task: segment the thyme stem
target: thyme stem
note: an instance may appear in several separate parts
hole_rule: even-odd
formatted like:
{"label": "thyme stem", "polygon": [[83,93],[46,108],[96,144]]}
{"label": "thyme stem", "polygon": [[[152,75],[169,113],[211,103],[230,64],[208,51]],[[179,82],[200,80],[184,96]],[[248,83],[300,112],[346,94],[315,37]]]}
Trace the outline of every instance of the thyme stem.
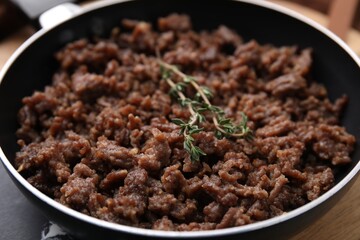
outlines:
{"label": "thyme stem", "polygon": [[[161,60],[158,53],[158,62],[162,70],[163,79],[168,83],[171,88],[171,92],[176,94],[179,98],[182,104],[187,106],[191,115],[190,119],[187,123],[180,119],[173,119],[173,122],[181,127],[180,133],[184,135],[184,147],[189,153],[192,160],[199,160],[201,155],[206,155],[200,148],[194,145],[194,140],[192,134],[200,132],[202,129],[197,126],[196,123],[204,121],[205,118],[201,112],[208,111],[212,112],[212,121],[217,131],[215,133],[218,138],[227,137],[233,137],[237,138],[244,137],[250,137],[251,131],[247,126],[247,119],[246,115],[242,113],[242,121],[237,127],[232,123],[231,119],[225,118],[225,113],[218,107],[212,105],[209,99],[213,94],[207,88],[200,86],[194,77],[187,75],[179,70],[176,66],[167,63]],[[183,92],[187,86],[191,85],[196,91],[201,102],[187,98]],[[176,83],[170,78],[171,74],[175,74],[181,78],[183,82]]]}
{"label": "thyme stem", "polygon": [[[174,89],[176,88],[176,84],[169,78],[167,78],[165,79],[167,83],[168,83],[170,87]],[[180,99],[184,101],[186,99],[185,95],[181,92],[177,92],[178,95]],[[189,106],[188,104],[188,108],[192,116],[193,114],[194,116],[195,112],[190,104]]]}

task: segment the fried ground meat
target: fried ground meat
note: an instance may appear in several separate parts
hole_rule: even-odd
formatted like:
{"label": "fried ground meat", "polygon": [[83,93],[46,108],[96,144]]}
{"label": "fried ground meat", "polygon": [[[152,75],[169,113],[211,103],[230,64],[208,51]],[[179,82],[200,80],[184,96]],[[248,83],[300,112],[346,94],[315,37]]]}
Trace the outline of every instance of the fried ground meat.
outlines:
{"label": "fried ground meat", "polygon": [[[174,14],[158,19],[157,25],[130,19],[124,19],[121,26],[113,30],[110,39],[83,39],[69,44],[54,55],[60,67],[53,77],[52,85],[23,99],[23,106],[19,112],[20,127],[17,132],[21,149],[16,155],[15,166],[31,184],[58,202],[83,213],[106,221],[138,227],[161,230],[188,231],[219,229],[245,225],[284,214],[317,198],[335,184],[334,174],[339,166],[349,163],[356,139],[339,125],[339,119],[347,101],[346,95],[332,102],[327,97],[326,88],[311,78],[312,50],[289,46],[276,47],[271,45],[261,45],[254,40],[246,42],[234,31],[223,25],[212,31],[194,32],[189,16]],[[227,138],[219,139],[214,136],[214,125],[209,122],[203,123],[203,131],[193,135],[195,144],[206,153],[198,162],[192,161],[183,147],[184,138],[179,132],[179,127],[170,121],[174,118],[188,119],[191,113],[168,94],[170,87],[161,78],[161,72],[157,60],[157,53],[167,62],[176,65],[187,74],[195,76],[200,84],[209,88],[213,94],[212,103],[222,108],[227,116],[238,123],[242,118],[241,111],[248,115],[248,126],[253,132],[253,140]],[[187,95],[193,96],[194,92],[188,89]]]}

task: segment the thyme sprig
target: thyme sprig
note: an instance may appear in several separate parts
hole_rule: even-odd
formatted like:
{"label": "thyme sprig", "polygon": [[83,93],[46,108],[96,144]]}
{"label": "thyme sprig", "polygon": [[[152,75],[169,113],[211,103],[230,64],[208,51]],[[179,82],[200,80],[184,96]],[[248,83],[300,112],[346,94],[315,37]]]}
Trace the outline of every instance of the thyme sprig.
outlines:
{"label": "thyme sprig", "polygon": [[[192,161],[199,161],[200,157],[206,155],[198,146],[194,145],[194,139],[191,134],[200,133],[203,129],[198,126],[198,124],[207,120],[203,114],[203,112],[212,112],[212,121],[216,129],[215,136],[220,139],[224,137],[231,138],[229,137],[240,138],[251,138],[251,129],[248,128],[247,123],[248,120],[246,115],[242,112],[242,121],[236,126],[230,118],[226,118],[224,112],[220,107],[212,105],[209,99],[213,97],[212,92],[207,87],[199,85],[195,77],[186,74],[182,72],[175,66],[158,59],[158,62],[161,68],[162,78],[164,80],[171,86],[170,95],[178,99],[181,105],[188,108],[191,115],[188,122],[186,122],[181,119],[174,119],[172,120],[175,124],[180,126],[180,134],[184,135],[184,148],[189,154]],[[185,96],[184,91],[189,86],[193,87],[196,91],[194,99],[191,99]],[[173,74],[174,74],[181,78],[182,82],[175,83],[171,78]]]}

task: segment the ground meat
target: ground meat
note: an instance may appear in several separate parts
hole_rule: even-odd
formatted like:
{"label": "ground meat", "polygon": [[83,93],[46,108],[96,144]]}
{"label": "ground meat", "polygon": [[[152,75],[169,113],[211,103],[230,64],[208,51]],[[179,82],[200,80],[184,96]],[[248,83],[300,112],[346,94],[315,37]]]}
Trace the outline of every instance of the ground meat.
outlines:
{"label": "ground meat", "polygon": [[[17,132],[20,149],[16,154],[15,167],[35,187],[60,203],[88,215],[110,222],[144,228],[172,231],[193,231],[219,229],[245,225],[284,214],[317,198],[333,186],[338,166],[350,163],[356,139],[339,125],[341,114],[348,100],[345,95],[331,103],[324,86],[311,79],[312,50],[289,46],[275,47],[271,45],[262,45],[254,40],[246,42],[233,30],[221,24],[216,30],[194,32],[188,15],[173,14],[158,19],[157,25],[125,18],[121,26],[114,29],[109,39],[83,39],[69,44],[55,54],[59,67],[53,78],[52,84],[23,99],[23,105],[18,114],[20,126]],[[206,155],[193,162],[184,147],[184,137],[172,119],[177,118],[189,120],[190,112],[169,95],[170,86],[161,79],[161,70],[157,60],[160,55],[164,61],[175,65],[186,74],[195,76],[199,84],[213,92],[212,104],[222,108],[226,116],[239,123],[242,119],[241,111],[248,116],[248,126],[252,131],[252,139],[216,138],[210,114],[204,113],[207,121],[201,123],[202,131],[192,135],[195,143]],[[196,93],[189,87],[185,94],[191,98]],[[174,81],[181,81],[173,75]]]}
{"label": "ground meat", "polygon": [[300,76],[296,74],[292,73],[284,75],[283,75],[275,79],[270,81],[265,85],[265,89],[270,92],[274,96],[280,97],[283,96],[290,95],[288,94],[293,94],[302,90],[306,87],[306,80]]}
{"label": "ground meat", "polygon": [[205,216],[205,221],[208,222],[219,222],[220,219],[222,219],[226,209],[224,206],[217,202],[213,202],[208,205],[204,207],[203,212]]}
{"label": "ground meat", "polygon": [[330,160],[333,165],[344,164],[351,162],[348,152],[352,152],[355,139],[353,136],[347,133],[343,127],[320,124],[317,129],[315,136],[316,141],[313,145],[313,150],[319,157],[323,159]]}
{"label": "ground meat", "polygon": [[191,30],[191,22],[189,17],[185,15],[173,14],[163,18],[159,18],[158,21],[158,26],[159,30],[164,31],[169,30],[182,31],[186,31]]}
{"label": "ground meat", "polygon": [[172,221],[166,216],[165,216],[160,219],[159,219],[154,223],[152,228],[156,230],[165,230],[167,231],[174,230],[174,225]]}
{"label": "ground meat", "polygon": [[238,207],[240,208],[230,208],[224,215],[222,219],[219,224],[215,225],[217,229],[226,228],[230,226],[239,226],[251,223],[251,221],[250,217],[246,214],[244,213],[245,211],[246,210],[242,207]]}
{"label": "ground meat", "polygon": [[77,210],[86,212],[88,210],[85,208],[88,203],[90,194],[96,192],[96,186],[98,183],[99,178],[95,171],[91,169],[85,164],[79,163],[74,167],[73,172],[66,183],[62,186],[60,190],[62,194],[60,198],[60,202]]}

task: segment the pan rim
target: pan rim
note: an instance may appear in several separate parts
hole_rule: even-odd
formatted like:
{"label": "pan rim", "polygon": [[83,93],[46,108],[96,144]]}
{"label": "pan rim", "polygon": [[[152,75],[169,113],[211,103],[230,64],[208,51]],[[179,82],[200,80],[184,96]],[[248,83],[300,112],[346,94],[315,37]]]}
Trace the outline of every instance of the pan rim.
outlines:
{"label": "pan rim", "polygon": [[[48,197],[30,184],[17,172],[5,155],[0,145],[0,158],[7,171],[28,191],[32,193],[39,200],[49,205],[59,211],[78,220],[110,230],[118,232],[124,232],[135,235],[142,236],[148,236],[162,238],[195,238],[218,237],[256,231],[256,230],[272,226],[299,216],[321,204],[341,190],[347,184],[352,180],[354,180],[360,170],[360,160],[343,179],[327,192],[316,199],[288,213],[270,219],[242,226],[216,230],[198,231],[194,232],[184,231],[185,232],[155,230],[145,229],[107,222],[78,212],[63,205]],[[231,0],[238,2],[243,2],[272,10],[296,19],[319,31],[339,45],[347,53],[360,68],[360,60],[352,49],[346,43],[333,33],[318,23],[294,11],[271,2],[260,0]],[[0,72],[0,85],[11,66],[22,53],[35,42],[49,31],[62,24],[63,22],[47,29],[42,29],[37,32],[22,44],[14,53],[5,64]],[[65,22],[69,21],[77,17],[95,10],[115,4],[119,4],[124,2],[135,1],[133,0],[109,0],[96,2],[84,7],[82,12],[76,14]]]}

